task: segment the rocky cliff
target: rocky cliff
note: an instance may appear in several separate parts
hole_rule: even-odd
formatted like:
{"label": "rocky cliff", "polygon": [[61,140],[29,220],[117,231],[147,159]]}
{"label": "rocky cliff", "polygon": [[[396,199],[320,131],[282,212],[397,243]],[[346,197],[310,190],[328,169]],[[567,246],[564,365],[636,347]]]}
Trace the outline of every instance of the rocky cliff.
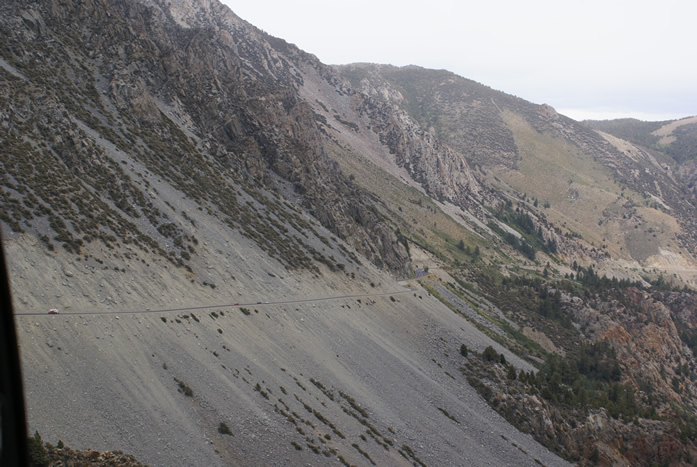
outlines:
{"label": "rocky cliff", "polygon": [[[262,242],[278,240],[279,228],[273,224],[251,226],[259,215],[249,211],[242,222],[238,198],[248,196],[259,198],[255,191],[278,192],[282,183],[298,194],[298,203],[315,214],[316,218],[374,262],[391,270],[405,272],[409,266],[405,251],[391,230],[374,216],[362,194],[346,181],[337,167],[327,156],[311,108],[297,96],[303,77],[292,61],[298,57],[312,61],[311,57],[254,29],[216,1],[198,5],[100,1],[84,3],[43,2],[29,7],[17,2],[4,5],[5,31],[3,42],[5,96],[3,122],[7,135],[35,145],[34,158],[46,158],[70,169],[53,171],[65,177],[79,177],[95,191],[108,185],[112,220],[162,246],[162,236],[149,233],[163,223],[161,204],[155,214],[142,198],[147,189],[133,186],[133,175],[112,164],[121,181],[99,180],[99,166],[115,152],[120,153],[120,163],[138,165],[140,178],[145,171],[158,175],[226,218],[230,224]],[[81,229],[69,223],[65,229],[52,231],[49,237],[77,235]],[[191,236],[173,223],[164,237],[184,238]],[[48,189],[39,179],[17,179],[32,190]],[[290,243],[300,257],[315,255],[297,241]],[[38,202],[54,210],[55,199],[39,193]],[[6,164],[6,173],[13,178],[33,176],[14,172]],[[195,248],[184,239],[176,243],[185,250]],[[109,230],[125,241],[120,229],[112,226]],[[89,215],[78,208],[80,219]],[[170,248],[163,248],[168,254],[178,254]],[[95,231],[86,241],[102,234]],[[16,231],[24,228],[11,221]],[[276,210],[275,216],[288,215]],[[139,221],[142,214],[149,222]]]}
{"label": "rocky cliff", "polygon": [[[640,267],[657,267],[668,274],[676,274],[689,281],[695,280],[686,265],[695,263],[694,252],[697,205],[692,196],[694,181],[690,174],[694,158],[683,155],[690,146],[691,119],[649,126],[655,131],[685,135],[662,152],[599,132],[559,114],[551,106],[533,104],[445,71],[427,70],[413,66],[401,68],[368,64],[353,64],[338,69],[363,95],[385,107],[397,108],[402,122],[409,122],[428,137],[419,140],[437,139],[440,146],[434,146],[436,156],[421,149],[415,151],[399,140],[406,131],[394,129],[383,113],[373,128],[398,156],[399,164],[422,168],[414,171],[413,177],[438,198],[453,201],[476,211],[466,200],[468,193],[490,207],[502,201],[501,194],[545,204],[545,210],[528,209],[532,217],[545,217],[556,226],[545,235],[559,234],[587,240],[584,244],[591,250],[599,246],[614,259],[603,262],[605,268],[620,276],[623,268],[615,259],[629,260]],[[584,263],[589,255],[572,248],[564,253]],[[441,189],[431,189],[428,173],[436,173]],[[481,186],[497,188],[498,196],[485,196]],[[456,167],[461,179],[443,175],[440,170],[447,172]],[[413,163],[415,153],[419,154],[420,164]],[[636,142],[649,143],[646,137]],[[453,157],[457,159],[457,167],[452,165]],[[377,104],[363,104],[374,109]],[[597,122],[593,128],[604,128]]]}

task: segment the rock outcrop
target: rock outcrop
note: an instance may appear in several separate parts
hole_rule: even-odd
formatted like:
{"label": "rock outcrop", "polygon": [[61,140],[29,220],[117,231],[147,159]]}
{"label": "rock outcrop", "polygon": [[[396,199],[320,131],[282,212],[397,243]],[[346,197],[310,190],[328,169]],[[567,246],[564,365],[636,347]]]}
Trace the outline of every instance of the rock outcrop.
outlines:
{"label": "rock outcrop", "polygon": [[[328,158],[310,106],[297,96],[304,77],[293,61],[317,61],[290,45],[268,36],[242,20],[218,2],[97,2],[39,2],[26,11],[18,1],[3,6],[5,57],[14,69],[42,77],[40,82],[4,82],[9,97],[3,125],[11,133],[17,133],[22,113],[42,120],[19,131],[23,140],[50,141],[48,150],[38,149],[43,158],[51,151],[71,167],[80,146],[90,153],[100,153],[111,143],[123,152],[124,163],[133,160],[179,187],[186,185],[193,189],[216,174],[223,178],[214,182],[219,189],[232,190],[242,182],[242,189],[260,183],[265,191],[279,191],[279,183],[289,184],[300,197],[300,203],[337,235],[381,267],[400,273],[408,271],[408,254],[393,232],[370,209],[364,194],[348,183],[336,164]],[[129,210],[138,189],[130,195],[115,194],[120,223],[133,222],[138,210]],[[207,200],[219,210],[228,211],[230,195],[220,195]],[[140,224],[140,232],[146,235],[158,226],[153,218],[149,226]],[[161,237],[149,235],[166,250]],[[22,95],[9,91],[10,86],[22,90]],[[66,232],[77,233],[69,224]],[[107,143],[95,141],[96,134]],[[37,108],[42,99],[44,112]],[[49,206],[53,201],[41,198]]]}

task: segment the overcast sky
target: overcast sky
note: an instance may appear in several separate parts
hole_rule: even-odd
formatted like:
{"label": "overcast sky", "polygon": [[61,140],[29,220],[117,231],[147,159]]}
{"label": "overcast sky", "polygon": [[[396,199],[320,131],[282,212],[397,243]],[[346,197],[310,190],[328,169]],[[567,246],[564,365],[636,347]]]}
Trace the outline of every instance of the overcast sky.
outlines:
{"label": "overcast sky", "polygon": [[490,0],[473,2],[448,0],[413,1],[365,0],[337,3],[324,0],[223,0],[237,15],[270,34],[282,38],[315,55],[326,64],[369,62],[401,66],[412,64],[435,69],[446,69],[491,87],[539,104],[546,103],[574,119],[632,117],[644,120],[662,120],[697,115],[697,3],[693,0],[632,1],[618,0],[588,0],[584,2],[568,2],[557,0]]}

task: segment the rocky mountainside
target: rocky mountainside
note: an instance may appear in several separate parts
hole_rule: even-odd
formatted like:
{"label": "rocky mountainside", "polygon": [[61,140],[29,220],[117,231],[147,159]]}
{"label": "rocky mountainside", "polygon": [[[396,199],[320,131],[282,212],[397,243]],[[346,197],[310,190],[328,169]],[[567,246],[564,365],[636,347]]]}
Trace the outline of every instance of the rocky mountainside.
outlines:
{"label": "rocky mountainside", "polygon": [[651,152],[658,159],[667,160],[664,167],[668,171],[681,182],[682,186],[686,188],[688,199],[693,200],[697,197],[697,117],[688,117],[679,120],[662,122],[644,122],[632,119],[624,119],[609,121],[586,121],[582,123],[592,129],[626,140]]}
{"label": "rocky mountainside", "polygon": [[[694,251],[697,211],[692,163],[679,164],[684,156],[670,157],[671,149],[659,153],[631,138],[617,139],[606,133],[599,133],[558,113],[550,106],[533,104],[444,71],[427,70],[417,67],[396,68],[391,66],[357,64],[340,67],[341,74],[365,94],[402,110],[440,141],[456,151],[468,166],[478,168],[483,185],[492,186],[514,198],[526,201],[526,211],[534,203],[544,204],[545,210],[530,209],[530,216],[547,218],[562,235],[584,239],[589,249],[600,249],[604,255],[591,261],[609,270],[626,270],[627,260],[639,268],[655,268],[668,275],[676,275],[693,282]],[[671,123],[665,122],[663,141],[678,137],[669,147],[686,154],[694,151],[689,131],[694,118]],[[631,136],[628,132],[617,137]],[[575,255],[568,251],[569,260]],[[589,127],[600,128],[599,123]]]}
{"label": "rocky mountainside", "polygon": [[[292,45],[263,33],[214,0],[43,0],[0,4],[0,180],[3,185],[0,214],[14,292],[31,431],[82,450],[125,451],[152,465],[321,464],[469,464],[562,465],[567,462],[616,464],[689,463],[697,452],[697,394],[694,352],[697,347],[694,171],[684,149],[679,157],[652,142],[642,126],[631,134],[580,124],[553,111],[443,71],[364,64],[329,67]],[[683,142],[692,120],[653,125],[649,131]]]}
{"label": "rocky mountainside", "polygon": [[586,126],[595,130],[601,131],[641,146],[662,152],[670,156],[678,163],[686,163],[694,160],[697,156],[697,117],[687,117],[679,120],[659,122],[647,122],[634,119],[622,119],[606,121],[587,121],[581,122]]}
{"label": "rocky mountainside", "polygon": [[[187,222],[170,222],[169,207],[147,199],[152,176],[168,181],[187,196],[251,238],[266,244],[265,249],[294,268],[302,263],[307,267],[318,254],[301,239],[306,229],[297,221],[296,235],[286,235],[275,222],[260,222],[262,218],[289,216],[260,190],[279,193],[281,183],[298,195],[297,203],[375,262],[395,270],[406,270],[406,251],[326,157],[310,108],[296,96],[299,72],[277,57],[263,35],[217,3],[201,5],[202,18],[176,17],[181,12],[194,11],[184,3],[165,10],[153,3],[46,4],[43,14],[36,9],[10,14],[22,5],[5,5],[6,30],[17,30],[4,38],[4,127],[13,149],[6,164],[11,180],[21,186],[36,187],[45,193],[9,193],[5,195],[31,205],[28,210],[13,204],[5,219],[19,232],[21,221],[73,217],[72,225],[51,227],[61,242],[76,248],[82,243],[106,236],[156,249],[182,265],[195,249],[190,230],[180,227]],[[42,170],[64,178],[44,182]],[[94,223],[88,218],[103,215],[109,222]],[[98,200],[93,196],[103,187],[110,187]],[[43,212],[34,219],[34,202]],[[61,191],[61,185],[70,186],[70,194]],[[18,133],[17,120],[26,126]]]}

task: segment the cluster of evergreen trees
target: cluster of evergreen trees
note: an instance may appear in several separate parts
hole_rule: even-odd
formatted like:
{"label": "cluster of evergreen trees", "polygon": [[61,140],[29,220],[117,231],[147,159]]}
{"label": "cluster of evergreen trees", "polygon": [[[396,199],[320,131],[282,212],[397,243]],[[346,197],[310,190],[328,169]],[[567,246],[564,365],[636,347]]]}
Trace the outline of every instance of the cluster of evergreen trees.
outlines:
{"label": "cluster of evergreen trees", "polygon": [[524,256],[533,261],[535,260],[536,252],[535,248],[523,238],[519,238],[513,234],[502,229],[496,224],[491,221],[488,225],[490,229],[501,237],[514,248],[523,254]]}
{"label": "cluster of evergreen trees", "polygon": [[[615,350],[606,342],[583,345],[575,356],[564,357],[554,354],[549,355],[544,364],[537,372],[520,370],[518,374],[513,366],[508,364],[503,354],[499,354],[492,346],[488,346],[480,356],[483,361],[492,364],[504,365],[507,369],[507,380],[517,380],[528,386],[526,392],[530,394],[538,394],[543,398],[555,404],[583,409],[604,407],[612,417],[630,419],[638,415],[649,418],[655,416],[655,409],[651,406],[639,408],[632,385],[620,383],[622,372]],[[467,356],[467,349],[463,345],[460,350],[463,356]]]}
{"label": "cluster of evergreen trees", "polygon": [[464,241],[460,240],[457,245],[457,248],[464,252],[467,255],[471,257],[475,260],[480,256],[480,249],[478,245],[477,244],[473,250],[469,245],[465,245]]}
{"label": "cluster of evergreen trees", "polygon": [[633,281],[626,279],[608,278],[606,275],[600,276],[595,272],[592,266],[588,266],[587,268],[580,266],[574,260],[572,267],[576,272],[575,278],[573,272],[569,277],[570,279],[578,281],[586,287],[594,290],[605,289],[612,289],[634,287],[643,288],[643,284],[639,281]]}
{"label": "cluster of evergreen trees", "polygon": [[[515,277],[511,279],[503,278],[502,282],[502,286],[507,289],[512,287],[516,291],[516,295],[519,302],[528,309],[532,310],[544,317],[557,322],[568,329],[571,329],[573,325],[569,316],[562,308],[562,294],[560,289],[551,289],[546,281],[539,278]],[[520,287],[528,287],[527,293],[521,293]],[[522,302],[527,299],[527,302]]]}
{"label": "cluster of evergreen trees", "polygon": [[530,260],[535,260],[536,250],[541,250],[554,255],[557,251],[557,245],[554,239],[545,240],[543,232],[541,227],[535,228],[532,217],[526,212],[517,208],[514,211],[510,202],[495,213],[497,218],[522,234],[520,238],[510,232],[506,232],[493,222],[489,222],[489,227],[500,236],[508,243]]}
{"label": "cluster of evergreen trees", "polygon": [[540,303],[537,312],[544,317],[557,321],[563,326],[567,328],[572,328],[572,323],[568,315],[562,311],[561,291],[558,289],[553,292],[550,292],[547,287],[541,287],[539,293]]}
{"label": "cluster of evergreen trees", "polygon": [[619,383],[622,372],[614,349],[604,342],[582,346],[576,356],[563,358],[557,355],[550,355],[537,373],[521,371],[516,378],[511,378],[509,367],[509,379],[516,379],[529,386],[528,393],[537,394],[550,402],[583,409],[591,407],[604,407],[612,417],[632,418],[638,415],[651,418],[655,413],[650,406],[641,410],[636,400],[633,386]]}

